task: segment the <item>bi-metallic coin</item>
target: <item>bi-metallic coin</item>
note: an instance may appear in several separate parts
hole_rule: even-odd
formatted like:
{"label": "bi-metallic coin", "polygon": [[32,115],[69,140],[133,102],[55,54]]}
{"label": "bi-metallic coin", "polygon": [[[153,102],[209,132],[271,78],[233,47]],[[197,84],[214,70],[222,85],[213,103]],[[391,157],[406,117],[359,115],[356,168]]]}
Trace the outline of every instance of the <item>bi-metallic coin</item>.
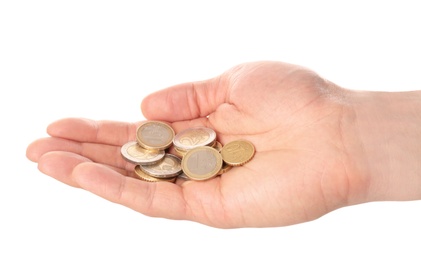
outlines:
{"label": "bi-metallic coin", "polygon": [[180,174],[182,170],[181,165],[181,159],[178,157],[172,154],[166,153],[163,159],[157,163],[149,165],[139,165],[142,170],[142,171],[153,177],[160,178],[169,178],[174,177]]}
{"label": "bi-metallic coin", "polygon": [[174,146],[180,150],[187,151],[197,147],[204,146],[211,146],[215,143],[216,139],[216,133],[213,129],[205,127],[193,127],[184,130],[175,135],[173,142]]}
{"label": "bi-metallic coin", "polygon": [[146,121],[137,128],[137,134],[136,136],[138,144],[142,147],[149,150],[164,150],[172,145],[172,142],[175,134],[173,129],[167,124],[163,122],[157,121]]}
{"label": "bi-metallic coin", "polygon": [[223,163],[221,154],[213,148],[208,146],[201,146],[188,151],[183,158],[181,163],[183,172],[191,179],[200,181],[209,179],[217,175],[221,169]]}
{"label": "bi-metallic coin", "polygon": [[129,141],[121,147],[121,153],[123,157],[124,158],[128,161],[135,164],[140,164],[145,165],[152,164],[156,163],[164,158],[165,152],[164,150],[158,150],[154,151],[145,149],[139,146],[137,142],[135,141]]}
{"label": "bi-metallic coin", "polygon": [[151,176],[148,174],[142,171],[142,170],[140,167],[140,165],[136,165],[135,168],[135,173],[137,178],[144,181],[151,182],[159,182],[163,181],[175,183],[176,177],[164,178],[158,178]]}

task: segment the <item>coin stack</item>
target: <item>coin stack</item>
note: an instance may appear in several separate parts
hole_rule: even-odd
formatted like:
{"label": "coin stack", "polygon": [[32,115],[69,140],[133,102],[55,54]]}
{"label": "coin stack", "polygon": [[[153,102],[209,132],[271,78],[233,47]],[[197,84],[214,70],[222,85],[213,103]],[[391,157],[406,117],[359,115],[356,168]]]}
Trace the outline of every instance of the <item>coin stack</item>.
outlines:
{"label": "coin stack", "polygon": [[[152,182],[163,181],[174,182],[178,178],[201,181],[209,179],[226,172],[234,166],[240,166],[246,163],[254,156],[255,150],[253,145],[248,140],[235,140],[223,146],[216,138],[216,134],[213,129],[205,127],[195,127],[186,129],[176,134],[172,128],[166,123],[158,121],[146,121],[137,128],[136,137],[136,141],[130,141],[121,147],[121,153],[124,159],[136,165],[134,171],[137,177],[142,180]],[[167,152],[167,148],[174,146],[177,156]]]}

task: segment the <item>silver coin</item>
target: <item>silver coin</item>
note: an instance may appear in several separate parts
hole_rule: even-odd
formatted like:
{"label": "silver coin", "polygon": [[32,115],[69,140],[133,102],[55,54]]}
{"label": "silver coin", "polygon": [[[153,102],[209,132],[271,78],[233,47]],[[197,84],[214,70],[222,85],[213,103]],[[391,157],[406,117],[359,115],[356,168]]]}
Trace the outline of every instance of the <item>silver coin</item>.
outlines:
{"label": "silver coin", "polygon": [[192,127],[194,128],[189,128],[182,131],[175,135],[173,142],[174,146],[183,151],[187,151],[197,147],[204,146],[211,146],[215,143],[216,139],[216,133],[213,129],[205,127]]}
{"label": "silver coin", "polygon": [[182,173],[178,175],[177,178],[179,178],[185,180],[191,180],[184,172],[180,172]]}
{"label": "silver coin", "polygon": [[154,151],[143,149],[145,148],[140,147],[136,141],[129,141],[121,147],[121,155],[128,161],[135,164],[143,165],[147,165],[156,163],[163,159],[165,154],[165,151],[161,150]]}
{"label": "silver coin", "polygon": [[140,165],[136,165],[135,168],[134,173],[135,171],[135,177],[143,181],[152,182],[156,182],[165,181],[174,183],[175,182],[177,178],[176,177],[166,178],[156,178],[142,171],[142,170],[140,167]]}
{"label": "silver coin", "polygon": [[149,165],[140,165],[140,166],[143,171],[151,176],[158,178],[168,178],[176,176],[180,174],[182,169],[181,168],[181,159],[178,157],[172,154],[166,153],[163,159],[157,163]]}

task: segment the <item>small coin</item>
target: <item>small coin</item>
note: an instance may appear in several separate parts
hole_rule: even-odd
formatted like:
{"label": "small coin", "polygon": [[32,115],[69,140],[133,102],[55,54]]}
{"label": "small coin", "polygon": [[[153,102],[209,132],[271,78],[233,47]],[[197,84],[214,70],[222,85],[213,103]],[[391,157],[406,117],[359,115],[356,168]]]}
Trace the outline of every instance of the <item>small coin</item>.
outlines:
{"label": "small coin", "polygon": [[221,151],[221,154],[224,162],[229,165],[234,166],[240,166],[248,162],[254,156],[255,150],[255,149],[252,143],[246,140],[235,140],[224,145]]}
{"label": "small coin", "polygon": [[195,180],[206,180],[211,178],[218,174],[221,169],[223,163],[221,154],[213,148],[208,146],[201,146],[188,151],[182,160],[181,164],[183,171],[190,179]]}
{"label": "small coin", "polygon": [[180,148],[174,147],[174,149],[176,152],[180,157],[184,157],[184,156],[187,152],[187,151],[179,149]]}
{"label": "small coin", "polygon": [[154,151],[143,149],[145,148],[140,147],[136,141],[129,141],[121,147],[121,153],[123,157],[124,158],[128,161],[135,164],[140,164],[144,165],[153,164],[163,159],[164,155],[165,155],[165,151],[161,150]]}
{"label": "small coin", "polygon": [[176,177],[184,180],[190,180],[190,178],[183,172]]}
{"label": "small coin", "polygon": [[221,151],[223,147],[221,143],[217,141],[215,141],[215,143],[211,146],[219,152]]}
{"label": "small coin", "polygon": [[197,147],[204,146],[212,146],[216,140],[216,134],[214,130],[210,128],[204,127],[192,127],[194,128],[189,128],[182,131],[175,135],[173,142],[175,147],[181,150],[187,151]]}
{"label": "small coin", "polygon": [[219,170],[218,175],[223,175],[221,174],[225,173],[231,169],[232,169],[233,166],[229,165],[224,162],[223,163],[223,164],[220,171]]}
{"label": "small coin", "polygon": [[144,181],[151,182],[158,182],[162,181],[171,182],[175,183],[176,177],[166,178],[158,178],[151,176],[148,174],[142,171],[142,170],[140,167],[140,165],[136,165],[135,168],[135,173],[137,178]]}
{"label": "small coin", "polygon": [[182,169],[181,166],[181,159],[178,157],[172,154],[166,153],[163,159],[157,163],[149,165],[140,165],[141,170],[152,177],[161,178],[169,178],[174,177],[180,174]]}
{"label": "small coin", "polygon": [[164,150],[172,145],[172,142],[175,134],[173,129],[167,124],[163,122],[157,121],[146,121],[137,128],[136,138],[139,145],[144,148],[150,150]]}

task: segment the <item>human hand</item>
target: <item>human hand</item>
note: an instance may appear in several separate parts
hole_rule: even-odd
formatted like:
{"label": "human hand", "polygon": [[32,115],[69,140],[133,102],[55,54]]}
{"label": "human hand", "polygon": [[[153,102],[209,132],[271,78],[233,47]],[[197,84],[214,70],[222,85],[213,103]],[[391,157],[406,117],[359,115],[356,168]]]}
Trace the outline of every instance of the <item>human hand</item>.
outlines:
{"label": "human hand", "polygon": [[133,178],[133,165],[125,161],[120,154],[120,147],[128,141],[135,140],[135,134],[138,123],[129,123],[69,118],[52,123],[47,130],[51,137],[37,140],[28,147],[27,155],[30,160],[37,162],[40,171],[67,184],[85,189],[110,201],[121,204],[148,216],[189,220],[221,228],[284,226],[313,220],[343,206],[365,202],[366,189],[370,180],[364,166],[355,155],[362,150],[354,127],[348,127],[353,108],[347,105],[349,91],[341,88],[303,67],[279,62],[254,62],[239,65],[214,78],[199,82],[181,84],[151,94],[142,101],[142,111],[146,119],[169,122],[176,133],[186,128],[196,126],[206,126],[215,130],[219,141],[223,144],[239,138],[247,139],[254,144],[256,151],[254,158],[244,166],[236,167],[218,177],[205,181],[188,181],[178,180],[175,184],[166,182],[149,183]]}

